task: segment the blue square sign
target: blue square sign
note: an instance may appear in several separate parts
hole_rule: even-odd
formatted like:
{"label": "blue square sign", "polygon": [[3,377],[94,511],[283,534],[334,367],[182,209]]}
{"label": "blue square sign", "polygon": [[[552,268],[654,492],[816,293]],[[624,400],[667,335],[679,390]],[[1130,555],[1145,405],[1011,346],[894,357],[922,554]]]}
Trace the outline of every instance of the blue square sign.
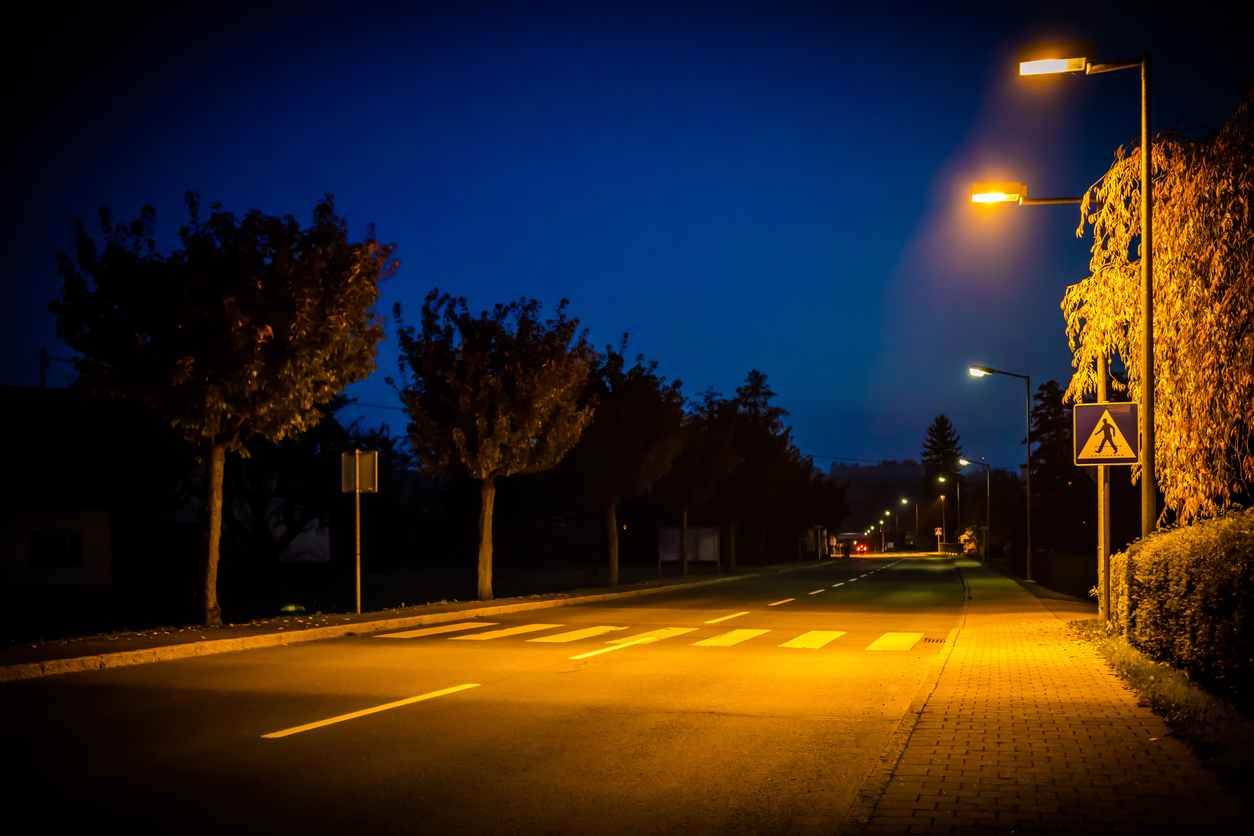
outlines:
{"label": "blue square sign", "polygon": [[1077,404],[1073,406],[1073,444],[1075,464],[1080,466],[1137,464],[1139,460],[1139,445],[1137,405],[1133,403],[1098,403],[1094,404]]}

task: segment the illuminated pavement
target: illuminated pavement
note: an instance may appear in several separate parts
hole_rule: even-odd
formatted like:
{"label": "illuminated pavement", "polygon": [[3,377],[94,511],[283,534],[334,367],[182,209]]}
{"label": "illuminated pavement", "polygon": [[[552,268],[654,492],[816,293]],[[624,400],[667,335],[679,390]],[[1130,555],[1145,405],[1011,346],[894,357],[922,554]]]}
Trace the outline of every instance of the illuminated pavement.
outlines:
{"label": "illuminated pavement", "polygon": [[12,682],[0,686],[1,734],[9,812],[26,805],[84,825],[125,816],[132,829],[185,832],[622,833],[832,833],[839,825],[962,615],[964,588],[950,561],[939,557],[832,561],[807,569],[637,598],[454,621],[438,626]]}

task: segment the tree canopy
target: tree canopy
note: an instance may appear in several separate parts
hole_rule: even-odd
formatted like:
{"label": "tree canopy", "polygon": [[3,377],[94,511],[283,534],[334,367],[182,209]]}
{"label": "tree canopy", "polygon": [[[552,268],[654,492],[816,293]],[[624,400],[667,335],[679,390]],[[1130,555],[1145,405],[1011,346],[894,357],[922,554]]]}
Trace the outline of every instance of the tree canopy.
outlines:
{"label": "tree canopy", "polygon": [[575,444],[592,417],[595,403],[581,403],[580,397],[598,358],[578,326],[578,320],[566,318],[564,299],[548,320],[540,319],[540,302],[525,298],[472,317],[464,299],[440,293],[437,287],[427,295],[422,309],[420,330],[403,324],[399,302],[394,307],[400,353],[398,364],[406,386],[398,391],[409,417],[410,446],[422,467],[431,472],[462,472],[481,483],[479,530],[478,591],[480,600],[492,599],[492,515],[496,478],[544,471],[555,466]]}
{"label": "tree canopy", "polygon": [[202,450],[209,473],[206,556],[202,595],[206,624],[221,623],[216,586],[224,456],[258,434],[274,443],[314,425],[322,415],[318,407],[373,370],[383,323],[374,313],[379,281],[394,273],[393,246],[378,244],[371,226],[363,243],[348,242],[346,222],[336,215],[331,194],[316,205],[312,226],[303,229],[292,216],[280,218],[253,210],[239,219],[214,204],[209,219],[200,218],[198,196],[188,191],[185,199],[191,222],[179,230],[181,248],[165,256],[156,253],[152,235],[155,211],[148,205],[131,224],[116,224],[106,206],[98,211],[105,248],[102,254],[80,220],[74,223],[75,258],[58,254],[58,271],[64,281],[62,295],[49,306],[58,319],[58,335],[77,352],[78,387],[103,399],[141,403],[151,408]]}
{"label": "tree canopy", "polygon": [[[1251,224],[1251,205],[1254,201],[1254,82],[1229,122],[1200,142],[1174,133],[1158,133],[1153,137],[1151,157],[1153,184],[1155,426],[1157,481],[1167,505],[1182,521],[1214,514],[1239,501],[1249,502],[1254,478],[1254,235]],[[1144,325],[1141,289],[1140,148],[1120,149],[1109,171],[1085,195],[1078,238],[1092,225],[1090,276],[1068,289],[1062,303],[1075,369],[1066,394],[1074,402],[1096,391],[1095,360],[1100,357],[1118,358],[1127,372],[1126,384],[1116,384],[1132,401],[1140,401],[1144,377],[1140,359]]]}
{"label": "tree canopy", "polygon": [[671,467],[688,435],[680,380],[669,383],[656,373],[657,361],[645,363],[641,354],[629,368],[624,361],[628,336],[624,335],[617,351],[608,346],[588,384],[584,399],[597,402],[594,418],[559,467],[559,481],[583,501],[598,505],[605,511],[611,586],[618,581],[618,528],[615,508],[622,499],[646,493]]}

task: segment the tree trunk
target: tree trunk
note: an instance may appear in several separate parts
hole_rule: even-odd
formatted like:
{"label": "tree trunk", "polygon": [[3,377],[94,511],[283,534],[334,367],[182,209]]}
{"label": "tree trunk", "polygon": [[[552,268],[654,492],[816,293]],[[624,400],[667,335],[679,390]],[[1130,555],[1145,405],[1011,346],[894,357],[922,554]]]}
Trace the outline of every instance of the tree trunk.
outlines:
{"label": "tree trunk", "polygon": [[204,544],[204,553],[201,598],[204,626],[218,626],[222,624],[220,607],[217,595],[217,582],[222,526],[223,484],[226,443],[211,443],[206,448],[205,463],[208,486]]}
{"label": "tree trunk", "polygon": [[688,559],[686,547],[687,517],[687,509],[681,510],[681,521],[679,533],[679,553],[682,571],[682,575],[686,577],[688,573]]}
{"label": "tree trunk", "polygon": [[614,586],[618,584],[619,576],[619,550],[618,527],[616,520],[616,502],[611,500],[606,503],[605,511],[608,539],[609,561],[609,585]]}
{"label": "tree trunk", "polygon": [[481,482],[481,507],[479,517],[478,585],[478,600],[492,600],[492,559],[493,555],[492,534],[492,521],[495,493],[494,476],[490,476]]}
{"label": "tree trunk", "polygon": [[737,519],[731,519],[728,523],[728,559],[729,573],[734,573],[736,570],[736,545],[737,523]]}

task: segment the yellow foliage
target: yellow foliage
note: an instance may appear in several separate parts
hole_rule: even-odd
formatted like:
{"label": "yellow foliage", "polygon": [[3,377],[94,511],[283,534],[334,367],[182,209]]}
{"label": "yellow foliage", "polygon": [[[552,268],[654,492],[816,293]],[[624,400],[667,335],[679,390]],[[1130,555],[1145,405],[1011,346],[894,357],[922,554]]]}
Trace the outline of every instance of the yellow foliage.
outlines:
{"label": "yellow foliage", "polygon": [[[1249,208],[1254,196],[1254,87],[1252,83],[1233,117],[1211,137],[1198,142],[1176,134],[1158,134],[1152,143],[1155,421],[1157,479],[1167,506],[1183,521],[1216,514],[1250,496],[1254,480],[1254,235]],[[1085,221],[1094,227],[1089,278],[1069,288],[1062,303],[1075,369],[1066,397],[1075,402],[1096,390],[1094,362],[1100,356],[1119,358],[1127,372],[1126,386],[1115,383],[1133,400],[1140,401],[1144,376],[1141,361],[1143,330],[1141,283],[1140,148],[1120,152],[1104,177],[1086,195],[1077,236],[1083,237]]]}

